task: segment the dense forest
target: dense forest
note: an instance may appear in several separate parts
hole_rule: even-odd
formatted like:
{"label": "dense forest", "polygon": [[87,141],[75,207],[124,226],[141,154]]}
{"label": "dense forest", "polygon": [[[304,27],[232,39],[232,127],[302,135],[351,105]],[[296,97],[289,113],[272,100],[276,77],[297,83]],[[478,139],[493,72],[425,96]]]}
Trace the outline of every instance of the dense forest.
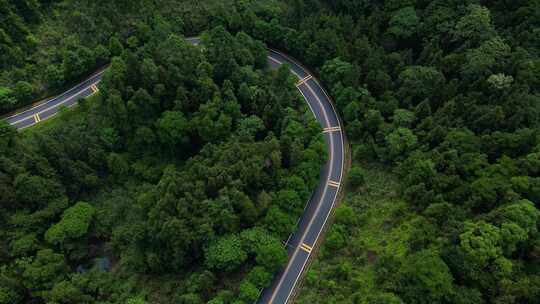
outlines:
{"label": "dense forest", "polygon": [[82,102],[72,117],[66,113],[50,126],[21,134],[2,122],[0,168],[1,205],[0,303],[181,303],[227,302],[252,303],[287,258],[282,243],[290,234],[318,178],[326,154],[320,127],[294,86],[295,82],[286,66],[276,71],[268,71],[265,45],[244,33],[231,34],[222,27],[216,27],[203,34],[201,46],[192,46],[166,22],[157,22],[132,33],[126,45],[113,38],[108,49],[113,56],[100,87],[100,94]]}
{"label": "dense forest", "polygon": [[[185,0],[161,0],[157,1],[145,0],[128,1],[84,0],[0,0],[0,114],[4,114],[27,105],[33,101],[63,91],[110,62],[111,57],[118,56],[117,45],[121,42],[127,45],[137,45],[141,36],[151,35],[151,27],[175,32],[186,36],[197,35],[204,30],[225,24],[224,18],[233,3],[233,0],[209,0],[197,2]],[[278,16],[277,1],[269,0],[246,2],[250,12],[263,16]],[[134,36],[133,32],[139,32],[139,36]]]}
{"label": "dense forest", "polygon": [[348,195],[326,240],[319,260],[310,274],[299,298],[301,303],[540,303],[540,237],[539,233],[540,175],[540,77],[540,1],[408,1],[291,1],[289,9],[281,20],[255,22],[252,34],[302,58],[317,70],[331,92],[347,125],[347,134],[353,145],[355,164],[350,173]]}
{"label": "dense forest", "polygon": [[[99,95],[83,102],[74,112],[61,115],[50,127],[21,133],[3,125],[0,146],[0,303],[251,303],[286,258],[280,241],[288,235],[316,183],[325,150],[317,126],[296,92],[287,70],[266,71],[264,44],[283,50],[307,64],[324,83],[341,114],[354,155],[344,201],[296,300],[300,303],[498,303],[540,303],[540,0],[377,0],[301,0],[173,1],[0,0],[0,110],[4,113],[65,88],[110,62]],[[182,36],[197,35],[204,30],[203,51],[184,42]]]}

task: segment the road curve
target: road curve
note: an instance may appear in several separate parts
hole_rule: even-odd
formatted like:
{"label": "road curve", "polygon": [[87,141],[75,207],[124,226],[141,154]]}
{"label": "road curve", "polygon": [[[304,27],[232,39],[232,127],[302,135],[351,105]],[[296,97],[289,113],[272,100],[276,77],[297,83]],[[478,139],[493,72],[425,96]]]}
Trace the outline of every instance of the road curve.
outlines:
{"label": "road curve", "polygon": [[[295,232],[289,238],[286,244],[289,258],[286,266],[276,274],[271,286],[263,290],[257,303],[262,304],[284,304],[289,301],[315,247],[336,202],[343,178],[344,166],[345,142],[341,124],[336,111],[329,97],[319,83],[308,70],[296,61],[276,50],[269,50],[268,61],[271,68],[277,68],[283,64],[287,64],[293,75],[299,79],[296,86],[305,99],[314,115],[322,128],[328,151],[328,161],[322,169],[319,183],[306,206],[304,212],[300,218]],[[19,129],[24,129],[56,115],[62,106],[70,107],[75,105],[79,99],[94,95],[98,90],[97,85],[102,78],[104,71],[99,71],[84,81],[59,96],[50,99],[40,104],[5,118],[8,123]],[[200,40],[196,38],[189,38],[189,43],[199,44]]]}
{"label": "road curve", "polygon": [[302,274],[316,245],[336,202],[339,190],[343,179],[344,167],[345,143],[342,125],[337,113],[329,97],[319,83],[310,72],[295,60],[275,50],[270,50],[268,59],[270,66],[276,68],[282,64],[287,64],[294,75],[298,78],[297,87],[310,107],[314,115],[322,128],[328,151],[328,160],[322,169],[319,183],[306,206],[304,212],[300,218],[296,231],[287,242],[289,258],[286,266],[276,276],[271,286],[263,290],[257,304],[280,304],[287,303],[291,298]]}

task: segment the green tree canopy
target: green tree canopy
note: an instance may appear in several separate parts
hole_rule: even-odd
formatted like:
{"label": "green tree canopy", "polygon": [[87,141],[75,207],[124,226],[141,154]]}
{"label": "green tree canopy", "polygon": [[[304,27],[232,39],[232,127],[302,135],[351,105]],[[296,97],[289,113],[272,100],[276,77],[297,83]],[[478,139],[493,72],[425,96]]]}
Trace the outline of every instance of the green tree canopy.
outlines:
{"label": "green tree canopy", "polygon": [[45,234],[45,238],[49,243],[56,244],[63,244],[68,241],[77,239],[87,234],[91,223],[95,213],[95,208],[89,204],[84,202],[78,202],[77,204],[65,210],[60,221],[49,228]]}
{"label": "green tree canopy", "polygon": [[231,271],[234,270],[244,263],[247,258],[247,253],[243,250],[241,241],[239,237],[235,235],[229,235],[220,238],[208,247],[205,251],[205,263],[211,268],[227,271]]}
{"label": "green tree canopy", "polygon": [[449,268],[436,252],[429,250],[424,250],[407,257],[401,266],[397,274],[399,284],[397,288],[402,296],[404,301],[408,303],[446,303],[449,299],[453,291],[453,279]]}

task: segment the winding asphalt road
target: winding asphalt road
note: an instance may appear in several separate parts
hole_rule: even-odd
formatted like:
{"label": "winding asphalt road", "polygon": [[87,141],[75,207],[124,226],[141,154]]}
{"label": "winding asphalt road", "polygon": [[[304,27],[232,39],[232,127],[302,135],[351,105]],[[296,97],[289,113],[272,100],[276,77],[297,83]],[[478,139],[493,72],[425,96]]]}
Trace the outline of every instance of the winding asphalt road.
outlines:
{"label": "winding asphalt road", "polygon": [[[296,232],[292,234],[286,244],[289,258],[287,264],[275,277],[271,286],[263,290],[257,303],[264,304],[285,304],[291,299],[299,280],[318,241],[337,199],[338,193],[343,179],[345,144],[341,123],[334,107],[329,97],[316,79],[301,64],[282,53],[275,50],[269,50],[268,62],[271,68],[277,68],[283,64],[287,64],[293,74],[298,78],[297,87],[305,99],[314,115],[322,127],[328,151],[328,161],[322,169],[319,185],[315,190],[305,208],[304,212],[298,222]],[[79,99],[90,96],[98,92],[98,85],[105,71],[99,71],[84,81],[59,96],[45,101],[37,105],[8,117],[4,120],[18,129],[24,129],[56,115],[62,106],[70,107],[76,105]],[[187,40],[193,44],[199,44],[200,40],[196,38],[191,38]]]}

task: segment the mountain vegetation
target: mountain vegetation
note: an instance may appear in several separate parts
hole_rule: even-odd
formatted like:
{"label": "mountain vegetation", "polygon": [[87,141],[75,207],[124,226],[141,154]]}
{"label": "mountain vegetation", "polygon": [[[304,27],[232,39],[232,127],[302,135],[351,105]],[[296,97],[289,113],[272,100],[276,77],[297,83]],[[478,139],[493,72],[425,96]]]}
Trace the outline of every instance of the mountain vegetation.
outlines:
{"label": "mountain vegetation", "polygon": [[253,27],[253,34],[303,59],[320,74],[342,114],[353,149],[354,166],[351,170],[345,203],[336,213],[335,222],[324,243],[321,255],[300,294],[298,303],[538,303],[540,296],[540,236],[538,232],[540,217],[540,98],[538,82],[540,6],[538,1],[460,1],[291,1],[289,8],[281,19],[268,22],[257,20]]}
{"label": "mountain vegetation", "polygon": [[[3,114],[64,89],[109,64],[98,95],[82,102],[79,108],[35,129],[19,133],[3,124],[0,131],[0,303],[252,303],[286,258],[281,242],[291,232],[316,182],[326,152],[319,128],[294,88],[294,81],[286,69],[267,71],[265,43],[300,59],[320,78],[333,98],[345,124],[353,160],[343,202],[297,297],[297,303],[433,303],[447,304],[490,303],[503,304],[539,303],[540,291],[540,4],[538,0],[489,1],[467,0],[287,0],[171,1],[0,0],[0,110]],[[183,38],[204,33],[201,47],[190,46]]]}
{"label": "mountain vegetation", "polygon": [[188,303],[221,302],[252,303],[287,258],[282,243],[290,234],[318,178],[326,153],[319,126],[294,86],[295,81],[285,66],[275,71],[268,70],[264,44],[241,32],[234,35],[218,26],[202,35],[202,45],[194,46],[160,22],[144,31],[134,32],[128,45],[112,40],[111,50],[118,51],[99,86],[100,94],[81,102],[74,116],[62,116],[52,125],[20,134],[3,121],[0,164],[1,208],[0,303],[144,303]]}

